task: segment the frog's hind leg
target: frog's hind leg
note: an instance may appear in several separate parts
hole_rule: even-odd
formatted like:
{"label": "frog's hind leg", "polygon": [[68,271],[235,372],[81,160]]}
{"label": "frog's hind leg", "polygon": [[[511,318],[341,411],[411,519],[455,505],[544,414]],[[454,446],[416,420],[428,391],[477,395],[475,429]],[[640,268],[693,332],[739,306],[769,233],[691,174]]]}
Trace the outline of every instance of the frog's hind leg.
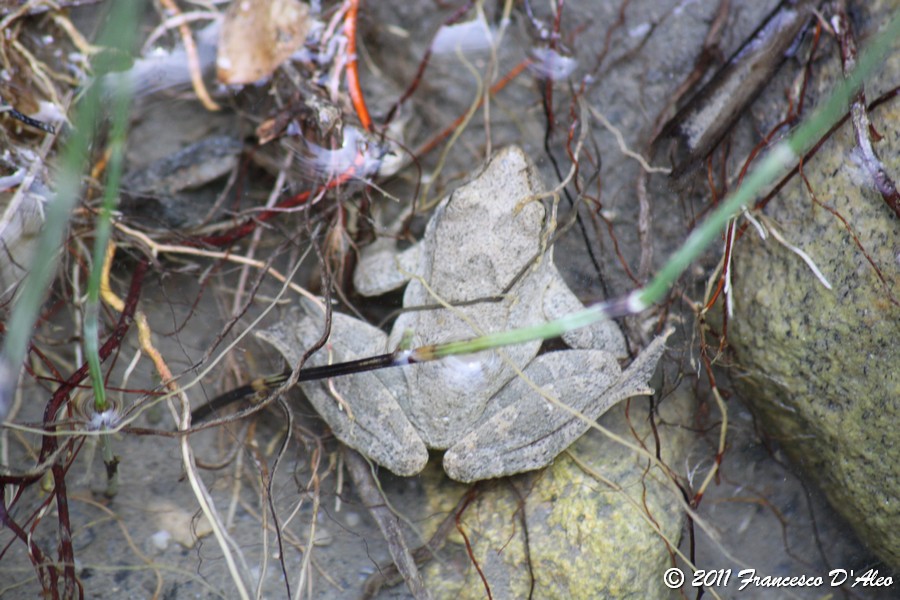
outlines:
{"label": "frog's hind leg", "polygon": [[[300,386],[315,409],[330,427],[338,439],[398,475],[410,476],[422,471],[428,459],[427,448],[397,402],[398,395],[406,393],[406,381],[401,369],[383,369],[325,380],[302,382]],[[387,336],[379,329],[340,313],[333,313],[331,334],[324,347],[309,357],[306,367],[359,359],[384,350]],[[324,319],[298,310],[270,329],[257,333],[258,337],[274,346],[291,365],[296,365],[305,351],[321,337]]]}
{"label": "frog's hind leg", "polygon": [[569,350],[549,353],[538,357],[524,369],[524,377],[516,377],[500,391],[494,400],[504,406],[447,451],[444,457],[444,467],[450,477],[459,481],[468,482],[514,474],[544,467],[590,428],[590,424],[612,406],[625,398],[654,393],[647,385],[665,348],[665,335],[656,338],[623,373],[611,353],[593,350]]}
{"label": "frog's hind leg", "polygon": [[[604,319],[587,326],[565,332],[561,337],[571,348],[587,349],[591,348],[605,350],[613,354],[618,358],[626,358],[628,354],[624,337],[615,322]],[[553,266],[549,273],[547,286],[543,292],[542,306],[544,317],[548,322],[585,309],[585,307],[564,281],[557,268]]]}

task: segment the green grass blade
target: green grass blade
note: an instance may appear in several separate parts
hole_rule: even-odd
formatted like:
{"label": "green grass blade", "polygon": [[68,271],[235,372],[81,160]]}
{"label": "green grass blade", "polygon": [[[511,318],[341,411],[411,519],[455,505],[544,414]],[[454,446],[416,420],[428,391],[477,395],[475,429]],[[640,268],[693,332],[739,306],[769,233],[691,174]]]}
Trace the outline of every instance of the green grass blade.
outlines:
{"label": "green grass blade", "polygon": [[116,78],[112,92],[113,98],[112,126],[109,138],[109,156],[103,202],[96,220],[92,265],[89,281],[83,331],[84,347],[94,394],[94,410],[100,414],[110,408],[106,398],[103,375],[100,367],[99,340],[100,287],[107,246],[111,235],[111,226],[112,213],[117,204],[124,158],[124,152],[131,94],[127,78]]}
{"label": "green grass blade", "polygon": [[[80,196],[82,175],[87,165],[90,147],[98,121],[102,114],[102,100],[99,79],[113,67],[113,60],[102,53],[95,65],[95,81],[81,98],[75,110],[72,129],[62,152],[55,192],[46,209],[46,218],[29,272],[25,279],[7,324],[6,335],[0,355],[0,423],[5,419],[10,407],[21,367],[26,355],[31,337],[51,281],[58,268],[60,249],[64,242],[70,216]],[[109,50],[112,57],[128,56],[135,36],[138,2],[113,2],[111,11],[98,43]]]}

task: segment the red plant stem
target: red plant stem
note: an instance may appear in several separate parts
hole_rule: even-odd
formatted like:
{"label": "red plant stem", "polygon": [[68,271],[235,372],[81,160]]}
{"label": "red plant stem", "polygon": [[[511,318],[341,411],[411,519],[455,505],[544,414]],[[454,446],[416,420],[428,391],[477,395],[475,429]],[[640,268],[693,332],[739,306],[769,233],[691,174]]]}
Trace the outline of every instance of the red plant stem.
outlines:
{"label": "red plant stem", "polygon": [[[805,92],[811,76],[811,68],[819,43],[821,31],[821,24],[817,22],[814,32],[814,37],[808,59],[804,68],[804,74],[800,91],[796,104],[793,98],[789,98],[789,106],[785,117],[771,129],[764,139],[757,144],[745,160],[737,180],[738,184],[742,182],[751,165],[759,153],[770,146],[771,141],[778,132],[796,122],[802,112],[804,101]],[[724,267],[715,291],[705,306],[705,310],[709,310],[714,304],[723,290],[728,275],[727,270],[730,263],[730,257],[733,247],[732,238],[736,240],[742,236],[743,226],[737,232],[735,238],[735,228],[731,224],[727,230],[725,250]],[[723,319],[723,343],[727,317],[727,310]],[[717,204],[717,199],[713,204]]]}
{"label": "red plant stem", "polygon": [[[547,76],[544,82],[544,89],[543,102],[547,123],[547,130],[545,136],[545,140],[549,140],[553,133],[555,125],[555,118],[553,106],[553,80],[552,76]],[[549,41],[549,49],[555,52],[557,50],[560,33],[561,19],[561,15],[564,5],[564,0],[557,0],[552,34]]]}
{"label": "red plant stem", "polygon": [[9,516],[5,497],[6,485],[0,485],[0,522],[22,541],[27,544],[29,557],[33,564],[37,566],[42,588],[46,590],[52,590],[52,595],[58,597],[57,585],[58,579],[58,572],[54,565],[46,560],[45,556],[34,541],[33,537]]}
{"label": "red plant stem", "polygon": [[275,210],[267,210],[252,218],[247,219],[242,223],[221,234],[207,236],[195,241],[190,241],[185,244],[191,246],[208,246],[223,247],[231,245],[254,231],[258,223],[264,222],[272,218],[282,209],[291,208],[306,203],[312,192],[308,190],[297,194],[275,206]]}
{"label": "red plant stem", "polygon": [[63,572],[64,598],[75,598],[75,588],[78,584],[75,570],[74,553],[72,542],[71,526],[65,480],[67,469],[62,463],[58,462],[51,469],[54,482],[54,494],[58,516],[59,532],[58,559],[63,566]]}
{"label": "red plant stem", "polygon": [[[401,105],[413,95],[420,84],[433,52],[433,39],[431,43],[419,63],[416,74],[413,78],[412,82],[398,100],[392,105],[387,114],[384,121],[385,125],[391,123]],[[474,3],[472,0],[461,7],[443,23],[443,26],[448,26],[456,23],[470,10]]]}
{"label": "red plant stem", "polygon": [[[461,115],[456,120],[435,136],[416,150],[415,155],[420,157],[432,151],[438,144],[452,133],[465,119],[465,115]],[[494,95],[504,88],[532,63],[530,58],[525,58],[508,72],[505,76],[492,86],[489,91],[489,95]],[[479,100],[478,105],[480,108],[484,101],[483,95]]]}
{"label": "red plant stem", "polygon": [[[99,350],[100,359],[105,360],[118,347],[130,327],[140,294],[145,275],[149,266],[148,259],[142,259],[136,266],[133,273],[128,295],[126,299],[123,311],[115,328],[112,333]],[[88,366],[85,362],[71,377],[58,388],[45,408],[43,421],[45,431],[51,432],[55,431],[54,418],[72,390],[88,375]],[[57,449],[57,437],[53,435],[46,435],[43,439],[39,462],[41,463]],[[10,483],[7,477],[0,477],[0,483]],[[40,477],[34,475],[34,480]],[[17,483],[23,483],[20,479]]]}
{"label": "red plant stem", "polygon": [[465,502],[456,514],[455,519],[456,528],[463,538],[469,558],[476,570],[481,580],[485,590],[486,596],[489,600],[493,598],[492,592],[488,581],[477,559],[474,554],[474,550],[468,536],[467,536],[463,527],[462,516],[465,511],[478,495],[477,483],[466,492]]}
{"label": "red plant stem", "polygon": [[[303,191],[277,204],[273,209],[265,210],[222,234],[208,236],[192,242],[185,242],[190,246],[201,246],[206,245],[210,246],[223,247],[231,245],[254,231],[258,223],[266,222],[282,212],[286,209],[295,207],[303,204],[322,191],[332,189],[349,181],[357,174],[358,166],[356,163],[348,170],[316,189]],[[362,157],[357,155],[357,162],[362,163]]]}
{"label": "red plant stem", "polygon": [[[4,486],[8,484],[17,485],[20,489],[41,479],[42,474],[38,468],[34,473],[24,476],[6,475],[0,476],[0,522],[28,545],[29,555],[33,563],[37,565],[43,589],[53,598],[59,598],[58,581],[58,569],[46,561],[45,556],[33,541],[32,536],[24,531],[8,514]],[[70,524],[65,482],[67,466],[58,461],[51,469],[54,481],[54,493],[59,522],[60,550],[60,561],[63,565],[65,598],[74,598],[77,585],[80,597],[84,595],[76,576],[72,549]],[[99,350],[100,360],[105,360],[121,343],[130,326],[140,294],[144,278],[150,262],[144,258],[135,268],[123,311],[115,328],[110,336]],[[45,431],[52,433],[56,431],[55,417],[72,391],[89,374],[86,362],[57,389],[45,408],[43,422]],[[38,465],[42,464],[58,450],[58,438],[53,435],[44,435]]]}

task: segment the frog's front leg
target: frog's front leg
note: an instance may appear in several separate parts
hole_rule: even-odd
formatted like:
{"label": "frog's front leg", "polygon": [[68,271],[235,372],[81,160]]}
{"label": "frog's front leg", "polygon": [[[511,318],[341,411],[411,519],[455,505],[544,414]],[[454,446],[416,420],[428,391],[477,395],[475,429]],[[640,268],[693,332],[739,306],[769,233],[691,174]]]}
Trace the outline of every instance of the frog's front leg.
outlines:
{"label": "frog's front leg", "polygon": [[406,284],[409,280],[409,273],[415,271],[420,259],[421,242],[413,245],[402,251],[398,251],[396,241],[389,238],[380,238],[362,250],[359,263],[354,273],[354,286],[360,294],[368,297],[377,296],[396,290]]}
{"label": "frog's front leg", "polygon": [[[410,476],[422,471],[428,459],[427,449],[395,398],[407,393],[404,375],[400,369],[385,369],[326,380],[305,382],[299,385],[318,413],[328,424],[337,438],[398,475]],[[330,337],[325,346],[310,357],[305,366],[315,366],[364,358],[384,351],[387,337],[382,331],[366,323],[339,313],[333,313]],[[291,365],[296,365],[305,351],[321,337],[324,319],[319,310],[308,305],[311,314],[295,310],[279,324],[256,335],[275,347]]]}
{"label": "frog's front leg", "polygon": [[[524,373],[529,381],[517,376],[492,399],[503,407],[447,451],[444,457],[444,468],[451,478],[465,482],[509,475],[544,467],[589,429],[589,425],[616,403],[629,397],[654,393],[647,385],[665,348],[666,335],[656,338],[622,373],[612,353],[594,350],[567,350],[540,355],[525,368]],[[566,405],[571,411],[558,406],[534,389],[534,383],[547,395]]]}

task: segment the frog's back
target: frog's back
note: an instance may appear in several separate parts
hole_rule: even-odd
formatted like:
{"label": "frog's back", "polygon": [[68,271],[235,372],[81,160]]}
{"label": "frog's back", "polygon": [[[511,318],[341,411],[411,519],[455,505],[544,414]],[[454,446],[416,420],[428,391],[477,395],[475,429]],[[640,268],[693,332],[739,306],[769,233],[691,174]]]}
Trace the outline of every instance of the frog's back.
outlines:
{"label": "frog's back", "polygon": [[[442,301],[455,303],[495,297],[501,294],[539,252],[544,215],[543,205],[535,197],[543,188],[532,163],[519,147],[509,147],[498,152],[476,178],[459,188],[440,204],[425,233],[417,274]],[[495,352],[484,355],[413,367],[407,373],[410,392],[406,409],[410,418],[430,447],[446,448],[490,412],[489,402],[496,392],[516,374]],[[516,309],[518,298],[513,294],[501,301],[489,301],[453,308],[406,313],[396,322],[394,334],[410,329],[415,333],[415,345],[446,342],[519,327],[541,320],[541,315]],[[404,306],[435,305],[438,301],[417,278],[412,278],[404,297]],[[535,355],[540,344],[535,342],[503,349],[510,361],[522,369]]]}

